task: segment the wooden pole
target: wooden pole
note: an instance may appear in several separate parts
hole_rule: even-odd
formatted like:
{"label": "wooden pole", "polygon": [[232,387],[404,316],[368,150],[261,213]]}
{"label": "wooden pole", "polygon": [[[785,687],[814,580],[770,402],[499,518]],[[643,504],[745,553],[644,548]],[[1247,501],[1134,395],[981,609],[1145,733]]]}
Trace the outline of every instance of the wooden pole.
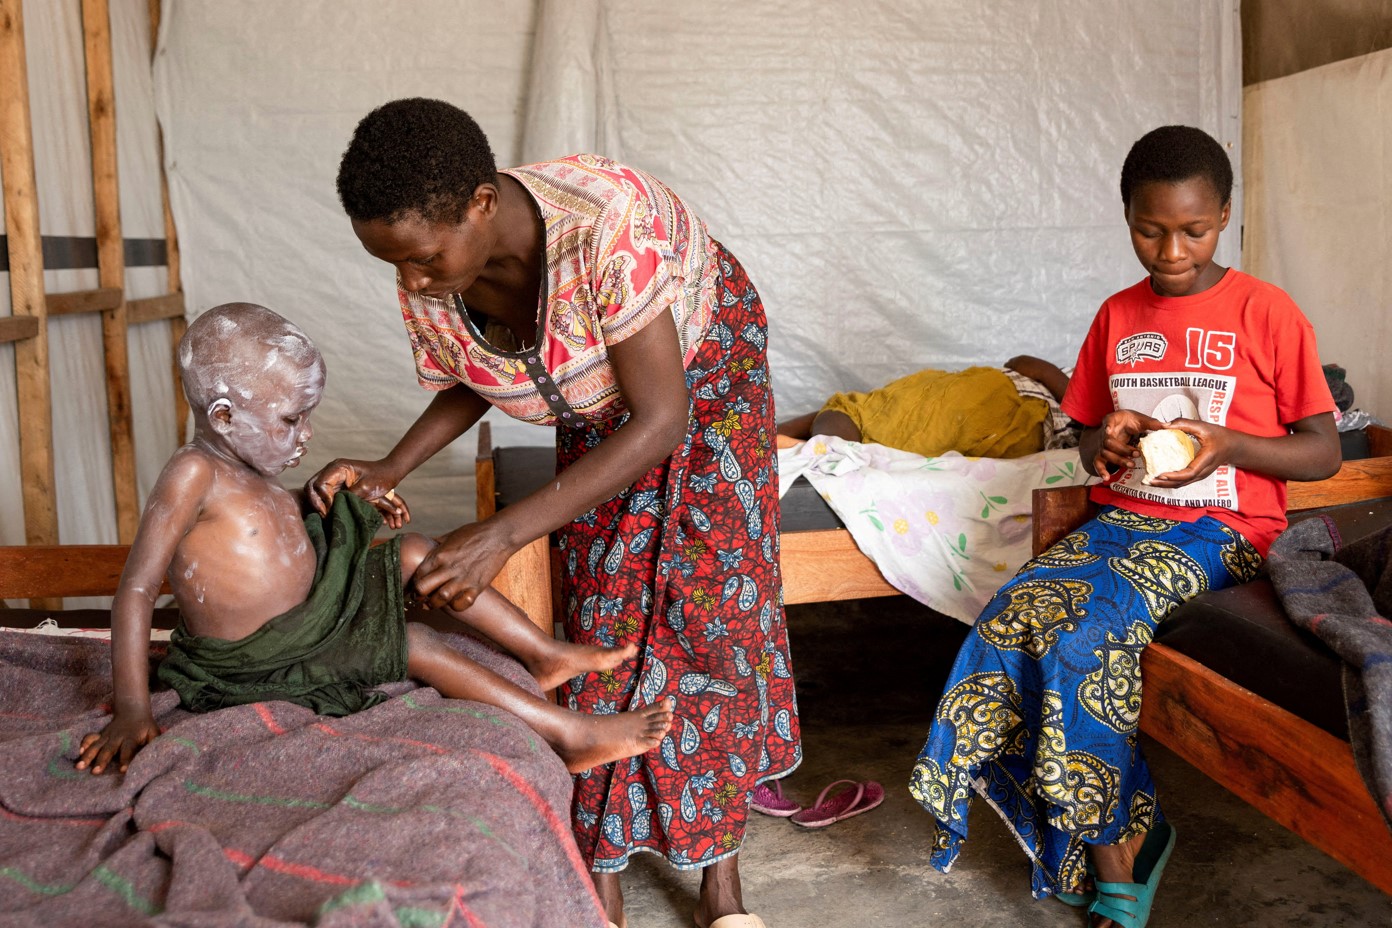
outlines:
{"label": "wooden pole", "polygon": [[[124,294],[124,246],[120,217],[114,89],[109,9],[107,0],[83,0],[82,6],[99,276],[101,288],[110,288]],[[128,316],[124,297],[117,306],[102,313],[102,321],[107,387],[107,400],[117,527],[120,542],[126,544],[133,542],[140,515],[136,476],[128,347]]]}
{"label": "wooden pole", "polygon": [[15,342],[21,481],[27,544],[56,544],[58,540],[49,363],[41,245],[21,0],[0,0],[0,170],[2,174],[12,308],[15,317],[26,316],[37,320],[35,335]]}
{"label": "wooden pole", "polygon": [[[160,180],[165,232],[168,294],[181,294],[181,271],[177,232],[170,203],[168,180],[164,165],[164,151],[162,127],[157,127],[160,164]],[[175,404],[176,444],[181,445],[188,439],[189,406],[183,391],[178,359],[178,345],[188,327],[185,312],[170,319],[171,358],[173,373]],[[162,0],[148,0],[151,32],[151,59],[157,53],[162,12]]]}

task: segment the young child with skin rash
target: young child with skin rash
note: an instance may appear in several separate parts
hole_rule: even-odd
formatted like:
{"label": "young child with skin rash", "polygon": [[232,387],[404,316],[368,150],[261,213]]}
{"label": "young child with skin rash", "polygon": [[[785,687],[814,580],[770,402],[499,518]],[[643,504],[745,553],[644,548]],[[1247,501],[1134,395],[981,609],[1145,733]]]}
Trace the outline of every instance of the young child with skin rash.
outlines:
{"label": "young child with skin rash", "polygon": [[[383,521],[396,530],[409,520],[409,509],[395,493],[368,505],[349,493],[339,494],[328,517],[312,513],[276,477],[298,464],[313,433],[310,419],[322,396],[326,370],[318,350],[301,330],[265,307],[236,302],[211,309],[190,325],[179,347],[181,374],[195,419],[195,437],[172,456],[150,494],[112,609],[113,717],[101,732],[85,735],[75,767],[100,774],[114,765],[124,773],[135,753],[161,733],[151,711],[148,671],[149,636],[154,602],[167,576],[182,617],[158,676],[179,692],[183,707],[198,711],[273,699],[288,699],[322,714],[346,715],[385,699],[374,687],[410,677],[438,690],[444,697],[479,701],[512,712],[539,733],[575,772],[654,749],[670,726],[673,711],[667,702],[601,717],[564,709],[501,677],[450,647],[428,626],[405,622],[403,590],[435,541],[411,532],[372,546],[372,537]],[[608,670],[633,657],[637,647],[607,648],[556,641],[536,627],[517,607],[490,587],[464,611],[445,610],[520,659],[545,691],[584,672]]]}

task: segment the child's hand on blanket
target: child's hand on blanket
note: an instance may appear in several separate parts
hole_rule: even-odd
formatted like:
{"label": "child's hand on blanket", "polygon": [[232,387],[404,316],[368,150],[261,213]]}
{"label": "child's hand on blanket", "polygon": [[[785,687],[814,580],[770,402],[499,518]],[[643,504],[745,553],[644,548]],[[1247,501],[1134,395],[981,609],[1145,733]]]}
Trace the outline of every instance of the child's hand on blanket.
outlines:
{"label": "child's hand on blanket", "polygon": [[81,742],[79,757],[75,765],[78,770],[90,768],[93,775],[104,773],[113,758],[118,759],[118,770],[122,773],[126,772],[131,760],[138,751],[161,733],[151,714],[128,713],[124,714],[118,712],[101,732],[87,734]]}

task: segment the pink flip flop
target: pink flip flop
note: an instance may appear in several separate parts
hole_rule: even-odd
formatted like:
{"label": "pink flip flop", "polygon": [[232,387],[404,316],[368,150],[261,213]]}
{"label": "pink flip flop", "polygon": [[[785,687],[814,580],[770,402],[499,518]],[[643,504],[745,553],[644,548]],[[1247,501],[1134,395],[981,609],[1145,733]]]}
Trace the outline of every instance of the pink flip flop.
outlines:
{"label": "pink flip flop", "polygon": [[793,800],[785,797],[779,779],[758,784],[753,791],[751,801],[751,809],[769,816],[784,818],[792,816],[802,810],[802,806]]}
{"label": "pink flip flop", "polygon": [[[874,781],[858,781],[843,778],[827,786],[818,797],[814,805],[792,815],[791,820],[794,824],[811,828],[824,827],[873,809],[883,802],[885,793],[882,786]],[[847,783],[849,787],[830,795],[835,788]]]}

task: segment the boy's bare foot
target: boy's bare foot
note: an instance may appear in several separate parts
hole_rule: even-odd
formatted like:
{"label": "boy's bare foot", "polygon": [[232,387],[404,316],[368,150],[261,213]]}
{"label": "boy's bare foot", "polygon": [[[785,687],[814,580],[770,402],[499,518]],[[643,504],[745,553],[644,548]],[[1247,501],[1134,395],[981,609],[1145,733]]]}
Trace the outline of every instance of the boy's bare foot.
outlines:
{"label": "boy's bare foot", "polygon": [[638,646],[635,642],[616,648],[557,641],[545,656],[528,669],[543,691],[550,690],[581,674],[615,669],[623,663],[634,658],[638,652]]}
{"label": "boy's bare foot", "polygon": [[609,715],[594,715],[583,713],[568,713],[570,717],[552,746],[565,762],[569,772],[578,773],[603,764],[644,753],[658,747],[671,725],[673,717],[673,704],[670,699],[657,704]]}

